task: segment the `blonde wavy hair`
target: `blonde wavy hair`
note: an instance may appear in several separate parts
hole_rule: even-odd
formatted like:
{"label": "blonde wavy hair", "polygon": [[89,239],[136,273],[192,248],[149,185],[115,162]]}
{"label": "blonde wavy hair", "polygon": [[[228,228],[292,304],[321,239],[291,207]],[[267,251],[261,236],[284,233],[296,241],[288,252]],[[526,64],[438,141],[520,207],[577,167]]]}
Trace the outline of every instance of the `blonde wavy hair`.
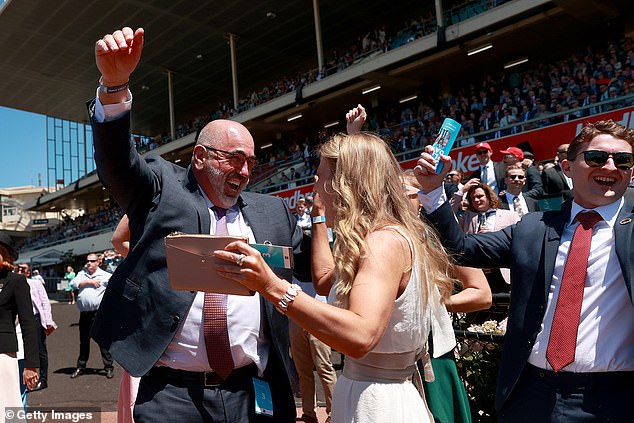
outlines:
{"label": "blonde wavy hair", "polygon": [[321,160],[328,160],[332,171],[332,182],[324,184],[324,190],[333,191],[333,205],[336,212],[334,227],[335,239],[333,251],[337,284],[336,290],[338,300],[343,301],[347,298],[358,270],[360,259],[367,254],[367,238],[369,234],[388,226],[398,226],[412,242],[414,249],[414,254],[419,260],[423,296],[426,301],[433,284],[437,286],[443,299],[447,299],[451,294],[453,282],[449,275],[452,269],[449,257],[441,246],[434,231],[415,214],[403,192],[403,186],[400,178],[401,168],[386,143],[374,134],[360,133],[354,135],[336,134],[320,147]]}

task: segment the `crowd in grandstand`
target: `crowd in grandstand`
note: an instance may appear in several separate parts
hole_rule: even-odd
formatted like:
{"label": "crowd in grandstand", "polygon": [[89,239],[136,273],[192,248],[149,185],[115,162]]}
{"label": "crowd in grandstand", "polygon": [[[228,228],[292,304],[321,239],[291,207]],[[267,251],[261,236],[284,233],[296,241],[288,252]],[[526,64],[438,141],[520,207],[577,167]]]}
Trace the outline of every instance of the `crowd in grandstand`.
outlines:
{"label": "crowd in grandstand", "polygon": [[123,214],[118,205],[115,204],[110,206],[101,208],[92,212],[88,212],[76,217],[72,217],[69,215],[64,216],[61,223],[56,226],[47,228],[46,230],[35,234],[31,237],[20,241],[15,246],[20,250],[29,249],[33,249],[46,246],[57,241],[68,241],[72,239],[85,237],[104,229],[114,229]]}
{"label": "crowd in grandstand", "polygon": [[[258,91],[253,91],[239,99],[238,108],[233,106],[233,102],[229,100],[219,103],[218,109],[176,126],[175,131],[176,139],[198,131],[208,122],[217,119],[227,119],[266,102],[297,90],[305,86],[342,71],[370,56],[387,52],[437,31],[437,20],[433,9],[429,9],[424,16],[408,19],[400,29],[394,30],[390,25],[382,24],[361,34],[355,39],[333,50],[322,69],[314,69],[291,76],[285,76],[269,84]],[[475,2],[469,1],[456,5],[444,13],[445,26],[457,23],[477,15],[506,2],[506,0],[481,0]],[[152,137],[137,137],[137,150],[144,152],[152,150],[171,141],[171,135],[165,132]]]}
{"label": "crowd in grandstand", "polygon": [[[417,107],[391,105],[386,109],[373,110],[368,119],[368,130],[379,133],[384,139],[390,142],[394,153],[400,153],[423,147],[433,141],[444,117],[450,117],[462,124],[458,147],[501,137],[526,130],[550,125],[619,108],[631,103],[634,92],[634,41],[630,38],[624,38],[618,43],[609,41],[602,47],[588,47],[583,51],[577,52],[552,64],[538,63],[536,67],[520,73],[515,70],[504,71],[496,78],[488,74],[478,83],[472,82],[467,86],[457,87],[450,93],[428,93],[419,103]],[[269,154],[273,157],[288,158],[287,146],[278,146],[276,151]],[[310,144],[317,145],[327,137],[326,131],[321,131]],[[284,178],[281,174],[276,180],[276,189],[283,189]],[[512,126],[522,122],[529,122],[519,126]]]}

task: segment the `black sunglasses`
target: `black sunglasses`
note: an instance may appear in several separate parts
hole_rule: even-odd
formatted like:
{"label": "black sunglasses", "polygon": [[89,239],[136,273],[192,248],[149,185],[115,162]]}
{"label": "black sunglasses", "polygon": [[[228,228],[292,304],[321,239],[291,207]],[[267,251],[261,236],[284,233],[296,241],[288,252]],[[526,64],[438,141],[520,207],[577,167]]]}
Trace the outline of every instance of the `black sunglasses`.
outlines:
{"label": "black sunglasses", "polygon": [[523,175],[507,175],[508,178],[512,180],[518,179],[520,180],[524,180],[525,178],[525,176]]}
{"label": "black sunglasses", "polygon": [[89,263],[97,262],[99,260],[87,260],[88,264]]}
{"label": "black sunglasses", "polygon": [[615,167],[621,170],[630,170],[634,165],[634,154],[625,152],[619,152],[613,153],[597,150],[588,150],[581,153],[586,164],[591,167],[600,167],[605,165],[609,157],[612,157]]}

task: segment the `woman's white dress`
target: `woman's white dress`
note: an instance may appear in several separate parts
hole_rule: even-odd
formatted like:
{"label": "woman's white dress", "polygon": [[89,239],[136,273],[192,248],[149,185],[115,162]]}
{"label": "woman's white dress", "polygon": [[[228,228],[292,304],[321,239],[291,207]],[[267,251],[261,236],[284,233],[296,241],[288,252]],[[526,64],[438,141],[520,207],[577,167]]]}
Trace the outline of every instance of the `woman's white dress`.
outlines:
{"label": "woman's white dress", "polygon": [[[359,360],[346,356],[343,372],[337,381],[333,395],[331,419],[333,423],[412,423],[432,421],[426,406],[417,389],[411,381],[411,376],[416,372],[416,360],[423,350],[430,330],[430,314],[422,300],[422,283],[418,266],[414,266],[406,289],[396,301],[386,330],[378,344],[370,353]],[[336,284],[334,284],[329,295],[329,303],[336,305]],[[419,259],[414,257],[415,263]]]}

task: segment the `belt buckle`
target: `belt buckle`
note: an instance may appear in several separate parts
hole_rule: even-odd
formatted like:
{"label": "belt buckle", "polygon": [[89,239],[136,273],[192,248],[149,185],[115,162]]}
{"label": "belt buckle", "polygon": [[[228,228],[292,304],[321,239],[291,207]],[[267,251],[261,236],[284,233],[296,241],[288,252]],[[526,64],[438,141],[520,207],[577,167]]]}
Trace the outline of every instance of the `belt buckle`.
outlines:
{"label": "belt buckle", "polygon": [[204,372],[203,377],[204,386],[207,387],[214,388],[219,387],[222,383],[222,379],[217,373],[213,372]]}

